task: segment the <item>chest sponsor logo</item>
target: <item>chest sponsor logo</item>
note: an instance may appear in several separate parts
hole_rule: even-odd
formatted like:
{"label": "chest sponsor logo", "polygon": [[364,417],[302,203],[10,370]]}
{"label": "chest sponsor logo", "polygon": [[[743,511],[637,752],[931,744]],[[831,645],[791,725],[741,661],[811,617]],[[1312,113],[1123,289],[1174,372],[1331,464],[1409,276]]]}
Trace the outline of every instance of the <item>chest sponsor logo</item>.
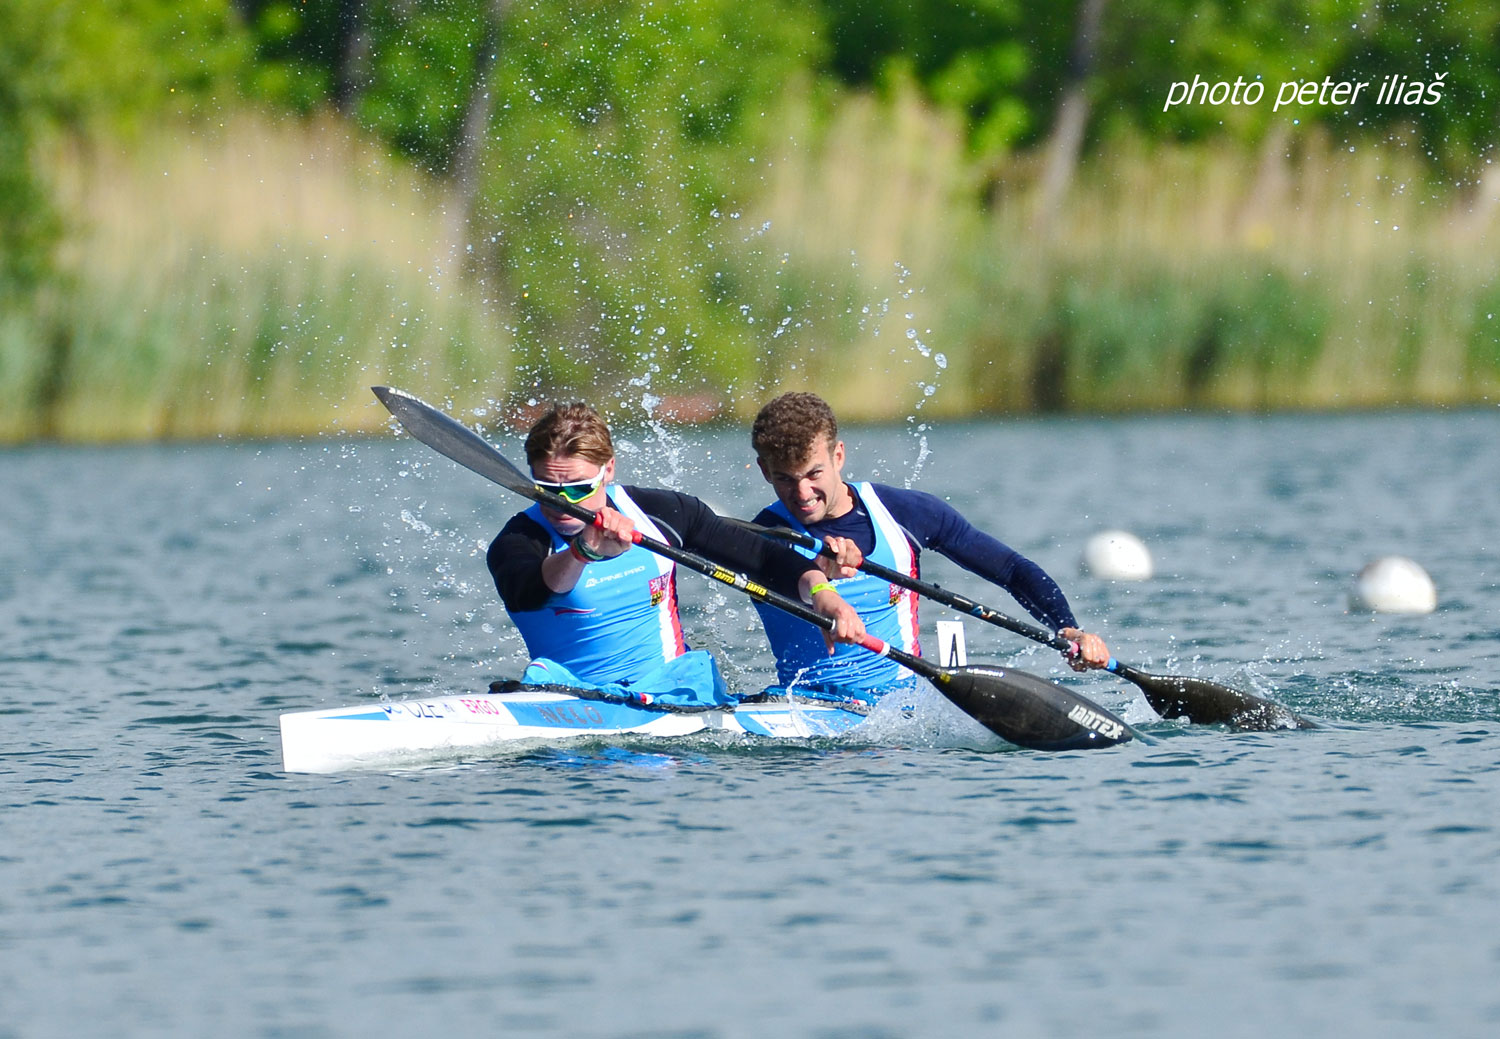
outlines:
{"label": "chest sponsor logo", "polygon": [[591,588],[645,572],[646,568],[643,564],[621,572],[601,576],[591,576],[582,585],[586,588]]}
{"label": "chest sponsor logo", "polygon": [[650,580],[649,585],[651,606],[657,606],[665,599],[670,589],[670,578],[663,575]]}

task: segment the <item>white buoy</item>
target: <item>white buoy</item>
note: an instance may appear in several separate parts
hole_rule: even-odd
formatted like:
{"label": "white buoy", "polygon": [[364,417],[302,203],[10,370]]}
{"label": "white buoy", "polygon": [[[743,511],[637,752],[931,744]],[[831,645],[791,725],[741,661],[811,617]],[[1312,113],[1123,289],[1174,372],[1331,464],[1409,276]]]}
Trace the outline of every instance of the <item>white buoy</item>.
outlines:
{"label": "white buoy", "polygon": [[1411,559],[1392,555],[1378,558],[1370,562],[1359,572],[1350,599],[1350,609],[1390,613],[1423,614],[1432,612],[1437,606],[1437,595],[1434,583],[1422,567]]}
{"label": "white buoy", "polygon": [[1147,580],[1153,575],[1153,565],[1149,550],[1137,536],[1122,530],[1108,530],[1093,535],[1086,544],[1080,566],[1081,573],[1107,580]]}

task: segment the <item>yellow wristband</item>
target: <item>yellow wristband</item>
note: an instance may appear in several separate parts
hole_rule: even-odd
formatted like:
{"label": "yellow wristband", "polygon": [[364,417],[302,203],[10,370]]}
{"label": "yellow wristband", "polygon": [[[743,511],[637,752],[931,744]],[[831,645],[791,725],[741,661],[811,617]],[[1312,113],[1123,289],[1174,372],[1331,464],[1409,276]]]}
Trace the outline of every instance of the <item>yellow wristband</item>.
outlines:
{"label": "yellow wristband", "polygon": [[835,590],[835,586],[830,582],[824,581],[813,584],[809,590],[809,599],[815,597],[819,592],[827,590]]}

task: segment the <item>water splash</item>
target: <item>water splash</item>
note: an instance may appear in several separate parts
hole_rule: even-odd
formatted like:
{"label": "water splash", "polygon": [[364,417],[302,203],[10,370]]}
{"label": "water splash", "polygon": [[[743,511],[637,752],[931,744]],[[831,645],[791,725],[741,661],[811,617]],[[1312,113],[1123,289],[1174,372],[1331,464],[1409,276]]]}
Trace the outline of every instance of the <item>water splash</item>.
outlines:
{"label": "water splash", "polygon": [[686,443],[683,436],[668,423],[663,407],[665,399],[652,390],[654,376],[661,373],[661,365],[653,360],[642,374],[630,380],[626,386],[642,391],[632,400],[622,401],[629,407],[638,408],[649,435],[644,446],[622,439],[619,446],[627,448],[643,469],[649,468],[651,479],[646,482],[675,490],[684,490],[688,474],[685,462]]}
{"label": "water splash", "polygon": [[[928,378],[919,376],[916,384],[921,394],[906,420],[917,442],[917,455],[915,461],[906,469],[905,486],[909,489],[916,482],[932,453],[927,436],[929,424],[921,419],[921,411],[937,392],[948,362],[945,354],[933,350],[922,337],[931,335],[931,328],[919,330],[916,325],[917,314],[914,308],[902,312],[907,324],[905,337],[922,359],[932,361],[933,373]],[[922,291],[908,284],[912,273],[898,262],[895,266],[901,299],[909,302]]]}

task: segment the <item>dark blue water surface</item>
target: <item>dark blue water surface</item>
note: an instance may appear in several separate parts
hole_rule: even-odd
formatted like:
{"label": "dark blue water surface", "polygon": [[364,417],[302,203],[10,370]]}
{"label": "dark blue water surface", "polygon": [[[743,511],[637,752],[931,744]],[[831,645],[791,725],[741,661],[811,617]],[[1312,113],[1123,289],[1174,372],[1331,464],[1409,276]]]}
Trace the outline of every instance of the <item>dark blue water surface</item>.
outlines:
{"label": "dark blue water surface", "polygon": [[[1123,661],[1241,684],[1320,720],[1315,732],[1235,733],[1158,721],[1130,686],[1103,675],[1072,676],[1051,652],[970,621],[970,656],[1059,678],[1126,716],[1147,738],[1116,750],[1054,755],[1005,748],[925,691],[914,719],[876,717],[859,739],[811,744],[637,741],[524,747],[422,768],[311,777],[281,773],[276,717],[284,711],[481,687],[525,662],[484,570],[484,545],[521,502],[406,438],[93,449],[38,447],[0,452],[0,791],[1,1037],[79,1035],[913,1036],[1492,1035],[1500,1028],[1500,695],[1497,691],[1500,412],[1454,414],[1028,422],[848,431],[853,474],[934,490],[1050,570]],[[766,493],[738,430],[668,437],[624,431],[619,445],[627,481],[676,483],[741,516],[752,513]],[[742,688],[762,682],[770,665],[752,610],[733,593],[684,574],[689,629]],[[1430,616],[1369,615],[1347,609],[1354,572],[1387,552],[1412,556],[1434,576],[1441,606]],[[1130,529],[1150,544],[1159,574],[1136,585],[1083,578],[1076,567],[1086,537],[1109,526]],[[1013,613],[1014,604],[939,560],[926,575]]]}

